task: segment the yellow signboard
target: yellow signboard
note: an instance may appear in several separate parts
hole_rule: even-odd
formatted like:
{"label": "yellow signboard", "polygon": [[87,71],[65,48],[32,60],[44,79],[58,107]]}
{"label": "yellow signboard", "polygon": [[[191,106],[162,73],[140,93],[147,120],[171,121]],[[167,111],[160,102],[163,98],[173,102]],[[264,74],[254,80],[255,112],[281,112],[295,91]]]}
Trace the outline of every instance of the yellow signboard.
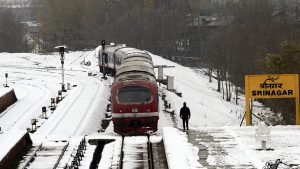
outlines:
{"label": "yellow signboard", "polygon": [[269,75],[247,75],[245,78],[245,82],[246,104],[246,125],[249,126],[250,124],[251,117],[250,112],[250,104],[249,102],[251,98],[296,98],[296,124],[298,125],[300,124],[299,103],[299,84],[298,75],[296,74],[271,74]]}

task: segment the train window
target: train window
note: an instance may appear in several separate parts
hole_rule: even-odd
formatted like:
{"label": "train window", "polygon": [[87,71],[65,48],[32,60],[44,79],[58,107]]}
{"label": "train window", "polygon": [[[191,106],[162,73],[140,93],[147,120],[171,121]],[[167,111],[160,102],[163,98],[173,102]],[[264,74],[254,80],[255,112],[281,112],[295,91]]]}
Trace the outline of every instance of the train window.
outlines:
{"label": "train window", "polygon": [[150,89],[149,89],[145,87],[137,86],[131,86],[129,87],[124,87],[119,90],[118,95],[118,99],[120,103],[146,103],[151,101],[151,93]]}

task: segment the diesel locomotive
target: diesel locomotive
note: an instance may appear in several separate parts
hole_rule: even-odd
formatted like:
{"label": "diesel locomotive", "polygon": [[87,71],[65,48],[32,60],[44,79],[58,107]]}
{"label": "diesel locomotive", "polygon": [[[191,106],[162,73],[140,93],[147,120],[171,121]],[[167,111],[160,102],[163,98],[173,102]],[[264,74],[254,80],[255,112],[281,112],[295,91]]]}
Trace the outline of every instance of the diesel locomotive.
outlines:
{"label": "diesel locomotive", "polygon": [[103,45],[99,52],[99,60],[100,70],[104,73],[114,75],[114,80],[111,89],[111,101],[112,119],[114,127],[114,132],[123,135],[141,135],[157,131],[157,125],[159,117],[158,114],[158,88],[157,84],[151,56],[145,51],[128,47],[125,45],[117,45],[114,44],[110,45]]}

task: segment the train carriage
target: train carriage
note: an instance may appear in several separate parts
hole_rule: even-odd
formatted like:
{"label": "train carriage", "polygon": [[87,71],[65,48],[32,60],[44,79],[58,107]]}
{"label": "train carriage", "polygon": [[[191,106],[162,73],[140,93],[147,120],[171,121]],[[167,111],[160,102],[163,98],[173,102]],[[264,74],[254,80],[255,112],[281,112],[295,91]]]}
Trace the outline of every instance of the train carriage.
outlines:
{"label": "train carriage", "polygon": [[105,66],[111,71],[115,71],[115,77],[111,89],[112,115],[112,119],[114,126],[114,131],[122,135],[139,135],[157,131],[157,125],[159,117],[158,114],[158,89],[151,56],[147,52],[119,45],[106,46],[104,53],[107,52],[108,58],[108,62]]}

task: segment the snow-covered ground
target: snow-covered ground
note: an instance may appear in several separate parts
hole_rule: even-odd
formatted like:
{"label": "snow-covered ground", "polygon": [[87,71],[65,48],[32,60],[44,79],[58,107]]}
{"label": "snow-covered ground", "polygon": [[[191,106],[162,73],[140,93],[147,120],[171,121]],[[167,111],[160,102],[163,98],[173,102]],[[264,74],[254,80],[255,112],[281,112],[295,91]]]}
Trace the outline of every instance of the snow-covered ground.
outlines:
{"label": "snow-covered ground", "polygon": [[[216,91],[217,82],[208,83],[208,78],[199,70],[188,68],[164,59],[160,56],[152,55],[153,60],[155,65],[166,65],[175,66],[175,68],[164,69],[164,75],[173,76],[176,90],[183,93],[181,98],[174,93],[166,90],[165,86],[160,86],[160,91],[166,94],[166,99],[171,105],[174,111],[173,115],[163,112],[163,103],[161,103],[159,130],[156,135],[164,139],[170,168],[204,168],[209,165],[218,168],[262,168],[265,162],[274,161],[278,158],[288,164],[300,165],[300,131],[298,126],[277,126],[271,128],[271,142],[266,143],[270,151],[259,150],[261,144],[255,140],[255,130],[258,126],[250,127],[239,127],[245,109],[244,104],[244,96],[239,95],[239,105],[223,100],[221,94]],[[109,86],[112,80],[111,78],[102,81],[99,73],[98,62],[92,51],[66,53],[65,60],[65,83],[71,83],[71,90],[63,93],[64,99],[58,105],[57,109],[52,112],[48,108],[51,98],[57,97],[57,93],[61,88],[61,79],[60,58],[57,53],[46,55],[23,53],[0,53],[0,74],[8,73],[8,85],[15,90],[18,99],[16,103],[0,114],[0,126],[3,132],[0,136],[0,150],[7,146],[6,142],[15,139],[10,133],[19,132],[31,127],[31,118],[38,118],[38,130],[30,135],[35,145],[51,140],[74,139],[86,135],[103,139],[107,137],[118,138],[119,136],[113,133],[113,127],[111,123],[104,133],[96,133],[101,127],[101,121],[105,116],[105,110],[110,93]],[[181,131],[182,125],[179,115],[179,111],[184,101],[191,110],[190,131],[186,132]],[[109,166],[109,161],[113,156],[113,150],[117,143],[110,143],[104,149],[100,166]],[[47,106],[47,113],[48,119],[41,119],[42,106]],[[205,151],[206,155],[205,160],[198,155]],[[91,66],[83,65],[84,61],[91,61]],[[0,83],[5,84],[5,78],[0,78]],[[7,89],[0,87],[0,93]],[[0,153],[0,160],[5,155]],[[81,167],[88,168],[88,164]],[[92,72],[92,76],[87,75]],[[117,138],[116,142],[121,141]]]}
{"label": "snow-covered ground", "polygon": [[[183,126],[179,117],[179,112],[183,102],[186,102],[191,111],[190,128],[194,131],[190,131],[183,134],[171,134],[163,135],[171,140],[178,142],[180,136],[188,138],[190,143],[192,141],[195,147],[191,147],[183,141],[182,145],[185,150],[181,155],[176,143],[171,149],[176,152],[174,156],[183,155],[186,151],[191,153],[180,158],[187,158],[190,163],[188,168],[195,168],[194,159],[190,157],[194,152],[196,146],[197,152],[202,150],[204,146],[208,151],[207,164],[221,168],[232,168],[233,165],[237,168],[262,168],[267,161],[275,162],[276,159],[280,159],[285,163],[300,168],[300,155],[299,150],[300,136],[300,126],[271,126],[271,141],[266,143],[269,151],[261,150],[261,142],[256,141],[255,137],[257,126],[249,127],[245,127],[245,120],[239,128],[245,109],[245,97],[239,94],[239,105],[223,100],[221,93],[216,92],[217,84],[216,80],[209,84],[209,79],[201,71],[185,67],[168,60],[164,59],[160,56],[152,55],[153,60],[155,65],[164,65],[175,66],[175,68],[164,69],[164,75],[174,77],[174,81],[175,87],[178,92],[182,92],[182,98],[172,92],[166,91],[166,99],[171,105],[176,114],[168,119],[175,122],[175,127],[181,130]],[[254,109],[255,113],[269,113],[269,110]],[[174,166],[180,166],[180,160],[174,159]],[[283,168],[289,168],[284,165],[279,165]],[[260,106],[260,103],[254,102],[255,105]],[[172,129],[170,133],[175,133]],[[164,117],[164,114],[159,117]]]}

